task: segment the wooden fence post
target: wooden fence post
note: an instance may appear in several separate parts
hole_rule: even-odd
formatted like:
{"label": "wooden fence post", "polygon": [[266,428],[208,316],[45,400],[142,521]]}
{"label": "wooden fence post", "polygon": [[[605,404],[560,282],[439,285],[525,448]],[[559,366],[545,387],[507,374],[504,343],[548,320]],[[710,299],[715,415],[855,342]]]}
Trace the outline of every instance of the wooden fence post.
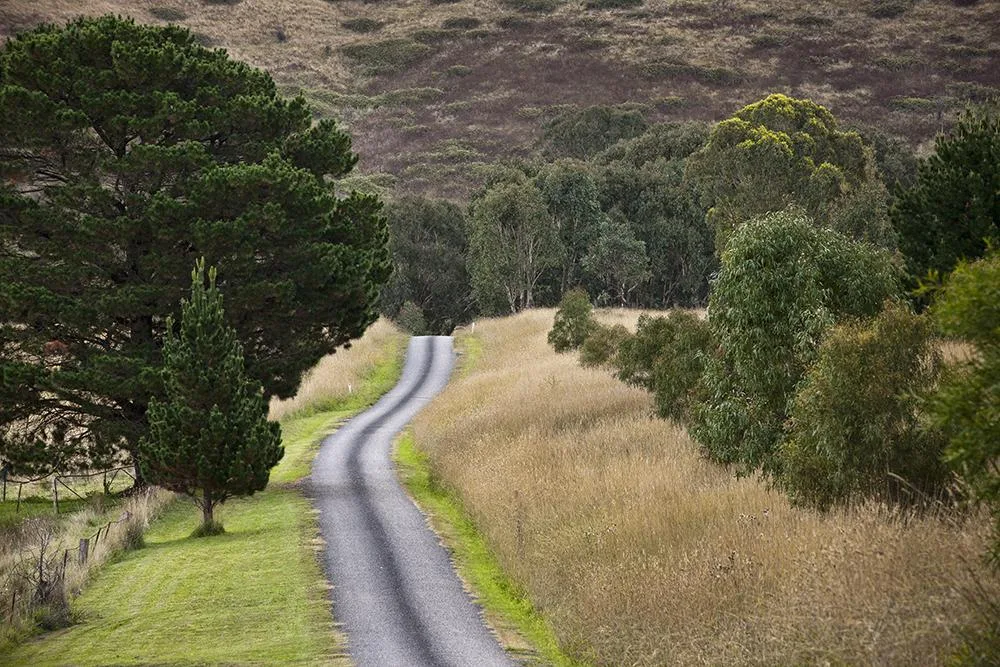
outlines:
{"label": "wooden fence post", "polygon": [[59,513],[58,498],[57,476],[53,476],[52,486],[53,494],[53,504],[56,515]]}
{"label": "wooden fence post", "polygon": [[6,502],[7,488],[7,482],[8,472],[6,466],[0,470],[0,477],[2,477],[2,502]]}
{"label": "wooden fence post", "polygon": [[16,513],[19,513],[21,497],[23,485],[23,483],[19,483],[18,486],[18,492],[16,508]]}
{"label": "wooden fence post", "polygon": [[79,544],[79,552],[78,561],[80,565],[84,565],[87,562],[89,554],[89,538],[81,538]]}

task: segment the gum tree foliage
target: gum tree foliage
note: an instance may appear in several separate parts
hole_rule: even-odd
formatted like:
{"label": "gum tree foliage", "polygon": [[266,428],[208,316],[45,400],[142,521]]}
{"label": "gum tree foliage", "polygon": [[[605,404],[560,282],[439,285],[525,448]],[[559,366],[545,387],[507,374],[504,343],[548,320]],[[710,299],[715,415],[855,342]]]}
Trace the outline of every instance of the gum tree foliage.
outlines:
{"label": "gum tree foliage", "polygon": [[806,369],[815,360],[817,347],[827,329],[849,317],[870,317],[879,312],[884,301],[900,293],[899,272],[886,251],[820,227],[803,211],[792,210],[769,214],[738,227],[722,256],[722,265],[709,301],[709,325],[719,350],[707,360],[703,382],[703,401],[694,409],[692,433],[709,455],[718,461],[738,463],[743,472],[760,469],[769,474],[779,473],[780,465],[775,455],[789,412],[789,403]]}
{"label": "gum tree foliage", "polygon": [[869,322],[846,322],[831,329],[823,340],[792,401],[787,437],[779,452],[782,474],[780,483],[795,502],[824,510],[834,505],[871,498],[904,503],[919,503],[940,493],[948,475],[941,460],[945,442],[941,429],[931,427],[922,411],[923,402],[936,385],[940,372],[940,355],[931,320],[914,314],[901,304],[891,303]]}
{"label": "gum tree foliage", "polygon": [[526,179],[519,182],[501,181],[477,197],[470,206],[469,223],[470,253],[468,263],[474,294],[480,309],[484,314],[515,313],[532,306],[539,280],[547,270],[559,267],[565,253],[555,225],[548,213],[542,196],[535,184]]}
{"label": "gum tree foliage", "polygon": [[633,292],[641,285],[649,281],[652,276],[644,242],[636,238],[633,231],[626,221],[619,217],[606,220],[601,226],[598,236],[583,259],[581,268],[592,278],[587,282],[599,291],[598,303],[618,305],[624,307],[633,303]]}
{"label": "gum tree foliage", "polygon": [[[164,391],[160,378],[166,322],[190,284],[190,267],[202,256],[219,268],[227,298],[226,317],[244,347],[248,374],[263,385],[266,395],[292,396],[303,373],[320,358],[361,334],[374,319],[378,290],[389,274],[385,224],[376,197],[334,195],[334,181],[351,171],[358,157],[350,151],[350,138],[329,119],[315,124],[303,98],[282,99],[269,75],[202,46],[183,28],[142,26],[118,17],[84,18],[62,27],[44,26],[9,40],[0,51],[0,420],[5,458],[34,450],[37,464],[95,466],[121,451],[131,453],[148,429],[147,405]],[[48,445],[58,446],[59,434],[69,434],[73,450],[62,460]]]}
{"label": "gum tree foliage", "polygon": [[391,318],[396,318],[407,302],[419,311],[423,322],[422,332],[447,335],[458,325],[465,323],[474,315],[475,307],[466,261],[468,242],[465,216],[461,208],[447,201],[413,197],[403,197],[389,204],[386,211],[390,234],[389,244],[393,262],[393,275],[382,290],[381,310]]}
{"label": "gum tree foliage", "polygon": [[635,334],[624,339],[612,361],[618,376],[624,382],[644,388],[654,393],[658,414],[662,417],[686,423],[695,403],[698,384],[704,371],[705,359],[712,351],[712,337],[708,323],[688,311],[674,310],[665,317],[640,316]]}
{"label": "gum tree foliage", "polygon": [[939,392],[932,403],[933,418],[944,430],[948,438],[946,460],[968,484],[974,495],[990,509],[995,520],[992,559],[995,566],[1000,567],[1000,252],[994,250],[986,257],[974,262],[960,262],[948,279],[932,308],[932,315],[945,335],[957,338],[974,346],[976,354],[948,369]]}
{"label": "gum tree foliage", "polygon": [[584,367],[596,367],[608,365],[613,366],[617,355],[623,342],[629,338],[631,334],[626,327],[620,324],[608,326],[595,322],[591,330],[580,347],[579,363]]}
{"label": "gum tree foliage", "polygon": [[699,123],[653,125],[644,135],[617,144],[598,157],[596,168],[602,208],[613,218],[626,220],[633,236],[644,244],[652,278],[633,292],[632,303],[648,307],[694,306],[704,304],[708,291],[708,279],[717,266],[713,244],[713,233],[704,223],[705,214],[690,184],[683,179],[687,157],[702,146],[708,134],[707,126]]}
{"label": "gum tree foliage", "polygon": [[967,110],[950,132],[937,138],[933,155],[919,164],[916,182],[912,187],[901,192],[893,207],[892,220],[898,232],[900,249],[906,257],[907,269],[911,276],[922,279],[930,270],[946,274],[963,258],[971,261],[984,255],[989,243],[1000,244],[1000,101]]}
{"label": "gum tree foliage", "polygon": [[553,326],[547,336],[547,340],[557,353],[579,348],[593,331],[596,324],[592,316],[592,305],[585,290],[578,287],[567,292],[562,298],[554,317]]}
{"label": "gum tree foliage", "polygon": [[589,250],[600,237],[602,228],[607,222],[607,215],[602,211],[597,187],[588,164],[570,160],[559,160],[540,170],[535,179],[535,183],[542,195],[548,212],[557,227],[561,243],[565,251],[558,281],[558,294],[563,294],[583,280],[582,262]]}
{"label": "gum tree foliage", "polygon": [[818,226],[831,228],[858,240],[866,240],[885,247],[894,247],[895,240],[887,215],[887,192],[876,170],[872,154],[856,132],[841,130],[832,114],[825,108],[810,101],[774,94],[744,108],[733,117],[720,123],[714,128],[705,147],[688,160],[687,176],[698,188],[709,211],[707,219],[716,232],[716,248],[721,253],[735,229],[746,221],[765,213],[782,210],[793,204],[805,209]]}
{"label": "gum tree foliage", "polygon": [[283,456],[280,425],[267,419],[267,406],[260,383],[246,374],[242,347],[233,328],[226,323],[222,296],[216,286],[216,270],[211,268],[206,276],[204,261],[199,261],[193,273],[190,300],[182,300],[179,330],[175,335],[172,317],[167,317],[162,373],[166,397],[151,399],[148,410],[149,432],[139,443],[141,468],[147,480],[164,488],[191,496],[203,511],[202,534],[221,532],[213,517],[213,509],[230,497],[250,495],[266,487],[271,469]]}
{"label": "gum tree foliage", "polygon": [[599,105],[578,109],[571,109],[559,114],[547,122],[543,128],[543,134],[547,144],[545,152],[548,157],[570,157],[582,159],[595,155],[621,140],[641,135],[648,128],[648,123],[638,110],[620,107]]}

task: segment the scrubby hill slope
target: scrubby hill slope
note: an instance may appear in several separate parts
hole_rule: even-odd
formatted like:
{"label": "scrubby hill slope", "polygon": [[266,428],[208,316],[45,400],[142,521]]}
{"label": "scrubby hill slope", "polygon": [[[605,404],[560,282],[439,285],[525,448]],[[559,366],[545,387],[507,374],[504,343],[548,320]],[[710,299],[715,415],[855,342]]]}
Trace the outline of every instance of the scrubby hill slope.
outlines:
{"label": "scrubby hill slope", "polygon": [[287,91],[302,91],[322,113],[342,117],[352,128],[365,172],[390,172],[403,189],[462,197],[475,179],[475,165],[498,157],[525,154],[538,147],[543,121],[565,105],[635,104],[652,119],[721,119],[769,92],[779,91],[821,102],[846,122],[877,126],[917,145],[930,139],[966,101],[998,93],[1000,77],[1000,3],[970,0],[830,0],[809,3],[787,0],[393,0],[375,2],[307,0],[101,0],[84,4],[67,0],[15,0],[0,7],[0,25],[5,35],[47,21],[62,21],[81,13],[126,12],[145,22],[176,22],[192,28],[206,44],[225,47],[236,57],[268,69]]}

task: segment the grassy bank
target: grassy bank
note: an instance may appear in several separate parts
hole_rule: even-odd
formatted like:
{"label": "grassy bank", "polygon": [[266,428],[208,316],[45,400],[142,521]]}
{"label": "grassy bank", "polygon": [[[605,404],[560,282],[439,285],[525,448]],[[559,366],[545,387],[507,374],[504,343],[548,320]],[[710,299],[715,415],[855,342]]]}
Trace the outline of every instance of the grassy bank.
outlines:
{"label": "grassy bank", "polygon": [[603,665],[706,664],[941,664],[960,647],[963,632],[978,621],[966,598],[974,574],[990,595],[1000,595],[1000,584],[980,566],[990,528],[985,518],[948,513],[908,516],[877,504],[821,515],[797,509],[757,479],[740,479],[701,458],[684,429],[653,417],[651,396],[620,383],[604,371],[579,368],[575,355],[556,355],[545,343],[553,311],[533,311],[511,318],[476,323],[483,351],[474,371],[456,381],[414,421],[413,436],[427,454],[434,479],[460,499],[505,573],[524,590],[554,630],[563,649],[576,658]]}
{"label": "grassy bank", "polygon": [[[249,498],[229,501],[217,512],[227,534],[202,540],[188,537],[199,522],[199,510],[184,500],[174,501],[146,533],[146,548],[127,553],[106,567],[74,603],[77,625],[38,638],[0,657],[0,664],[73,665],[142,664],[348,664],[330,614],[327,585],[316,554],[318,532],[312,507],[294,483],[306,475],[320,439],[343,420],[391,388],[400,374],[405,336],[382,322],[352,348],[323,360],[306,380],[298,398],[284,404],[282,424],[286,456],[272,472],[268,489]],[[271,404],[273,416],[283,404]]]}

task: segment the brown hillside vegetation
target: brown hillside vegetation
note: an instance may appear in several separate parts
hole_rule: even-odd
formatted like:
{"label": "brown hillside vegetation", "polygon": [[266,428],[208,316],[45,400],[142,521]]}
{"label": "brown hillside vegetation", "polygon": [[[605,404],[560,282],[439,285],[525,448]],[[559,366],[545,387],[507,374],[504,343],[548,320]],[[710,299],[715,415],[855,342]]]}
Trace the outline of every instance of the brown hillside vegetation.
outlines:
{"label": "brown hillside vegetation", "polygon": [[354,0],[99,0],[83,3],[72,0],[14,0],[0,5],[0,30],[7,35],[45,21],[63,21],[79,14],[127,13],[146,23],[176,22],[191,28],[206,45],[226,47],[235,57],[269,70],[286,92],[302,91],[322,113],[346,119],[354,133],[363,171],[391,173],[401,189],[464,196],[475,179],[475,166],[499,157],[526,154],[539,145],[542,122],[567,105],[634,104],[652,119],[721,119],[770,92],[782,92],[820,102],[845,121],[871,124],[920,144],[933,136],[965,102],[996,93],[1000,82],[1000,3],[986,1],[918,0],[829,0],[805,3],[794,0]]}
{"label": "brown hillside vegetation", "polygon": [[735,479],[729,471],[703,460],[683,429],[653,417],[651,395],[623,385],[605,371],[579,368],[575,354],[556,355],[544,342],[554,311],[536,309],[511,318],[478,322],[474,333],[483,351],[471,371],[451,385],[414,423],[415,442],[429,453],[435,478],[458,493],[507,571],[523,585],[571,653],[601,665],[708,664],[942,664],[961,642],[962,631],[977,620],[967,597],[974,576],[986,587],[985,596],[1000,596],[1000,583],[980,565],[989,533],[988,519],[945,513],[917,516],[874,505],[822,515],[790,507],[786,498],[755,479]]}

